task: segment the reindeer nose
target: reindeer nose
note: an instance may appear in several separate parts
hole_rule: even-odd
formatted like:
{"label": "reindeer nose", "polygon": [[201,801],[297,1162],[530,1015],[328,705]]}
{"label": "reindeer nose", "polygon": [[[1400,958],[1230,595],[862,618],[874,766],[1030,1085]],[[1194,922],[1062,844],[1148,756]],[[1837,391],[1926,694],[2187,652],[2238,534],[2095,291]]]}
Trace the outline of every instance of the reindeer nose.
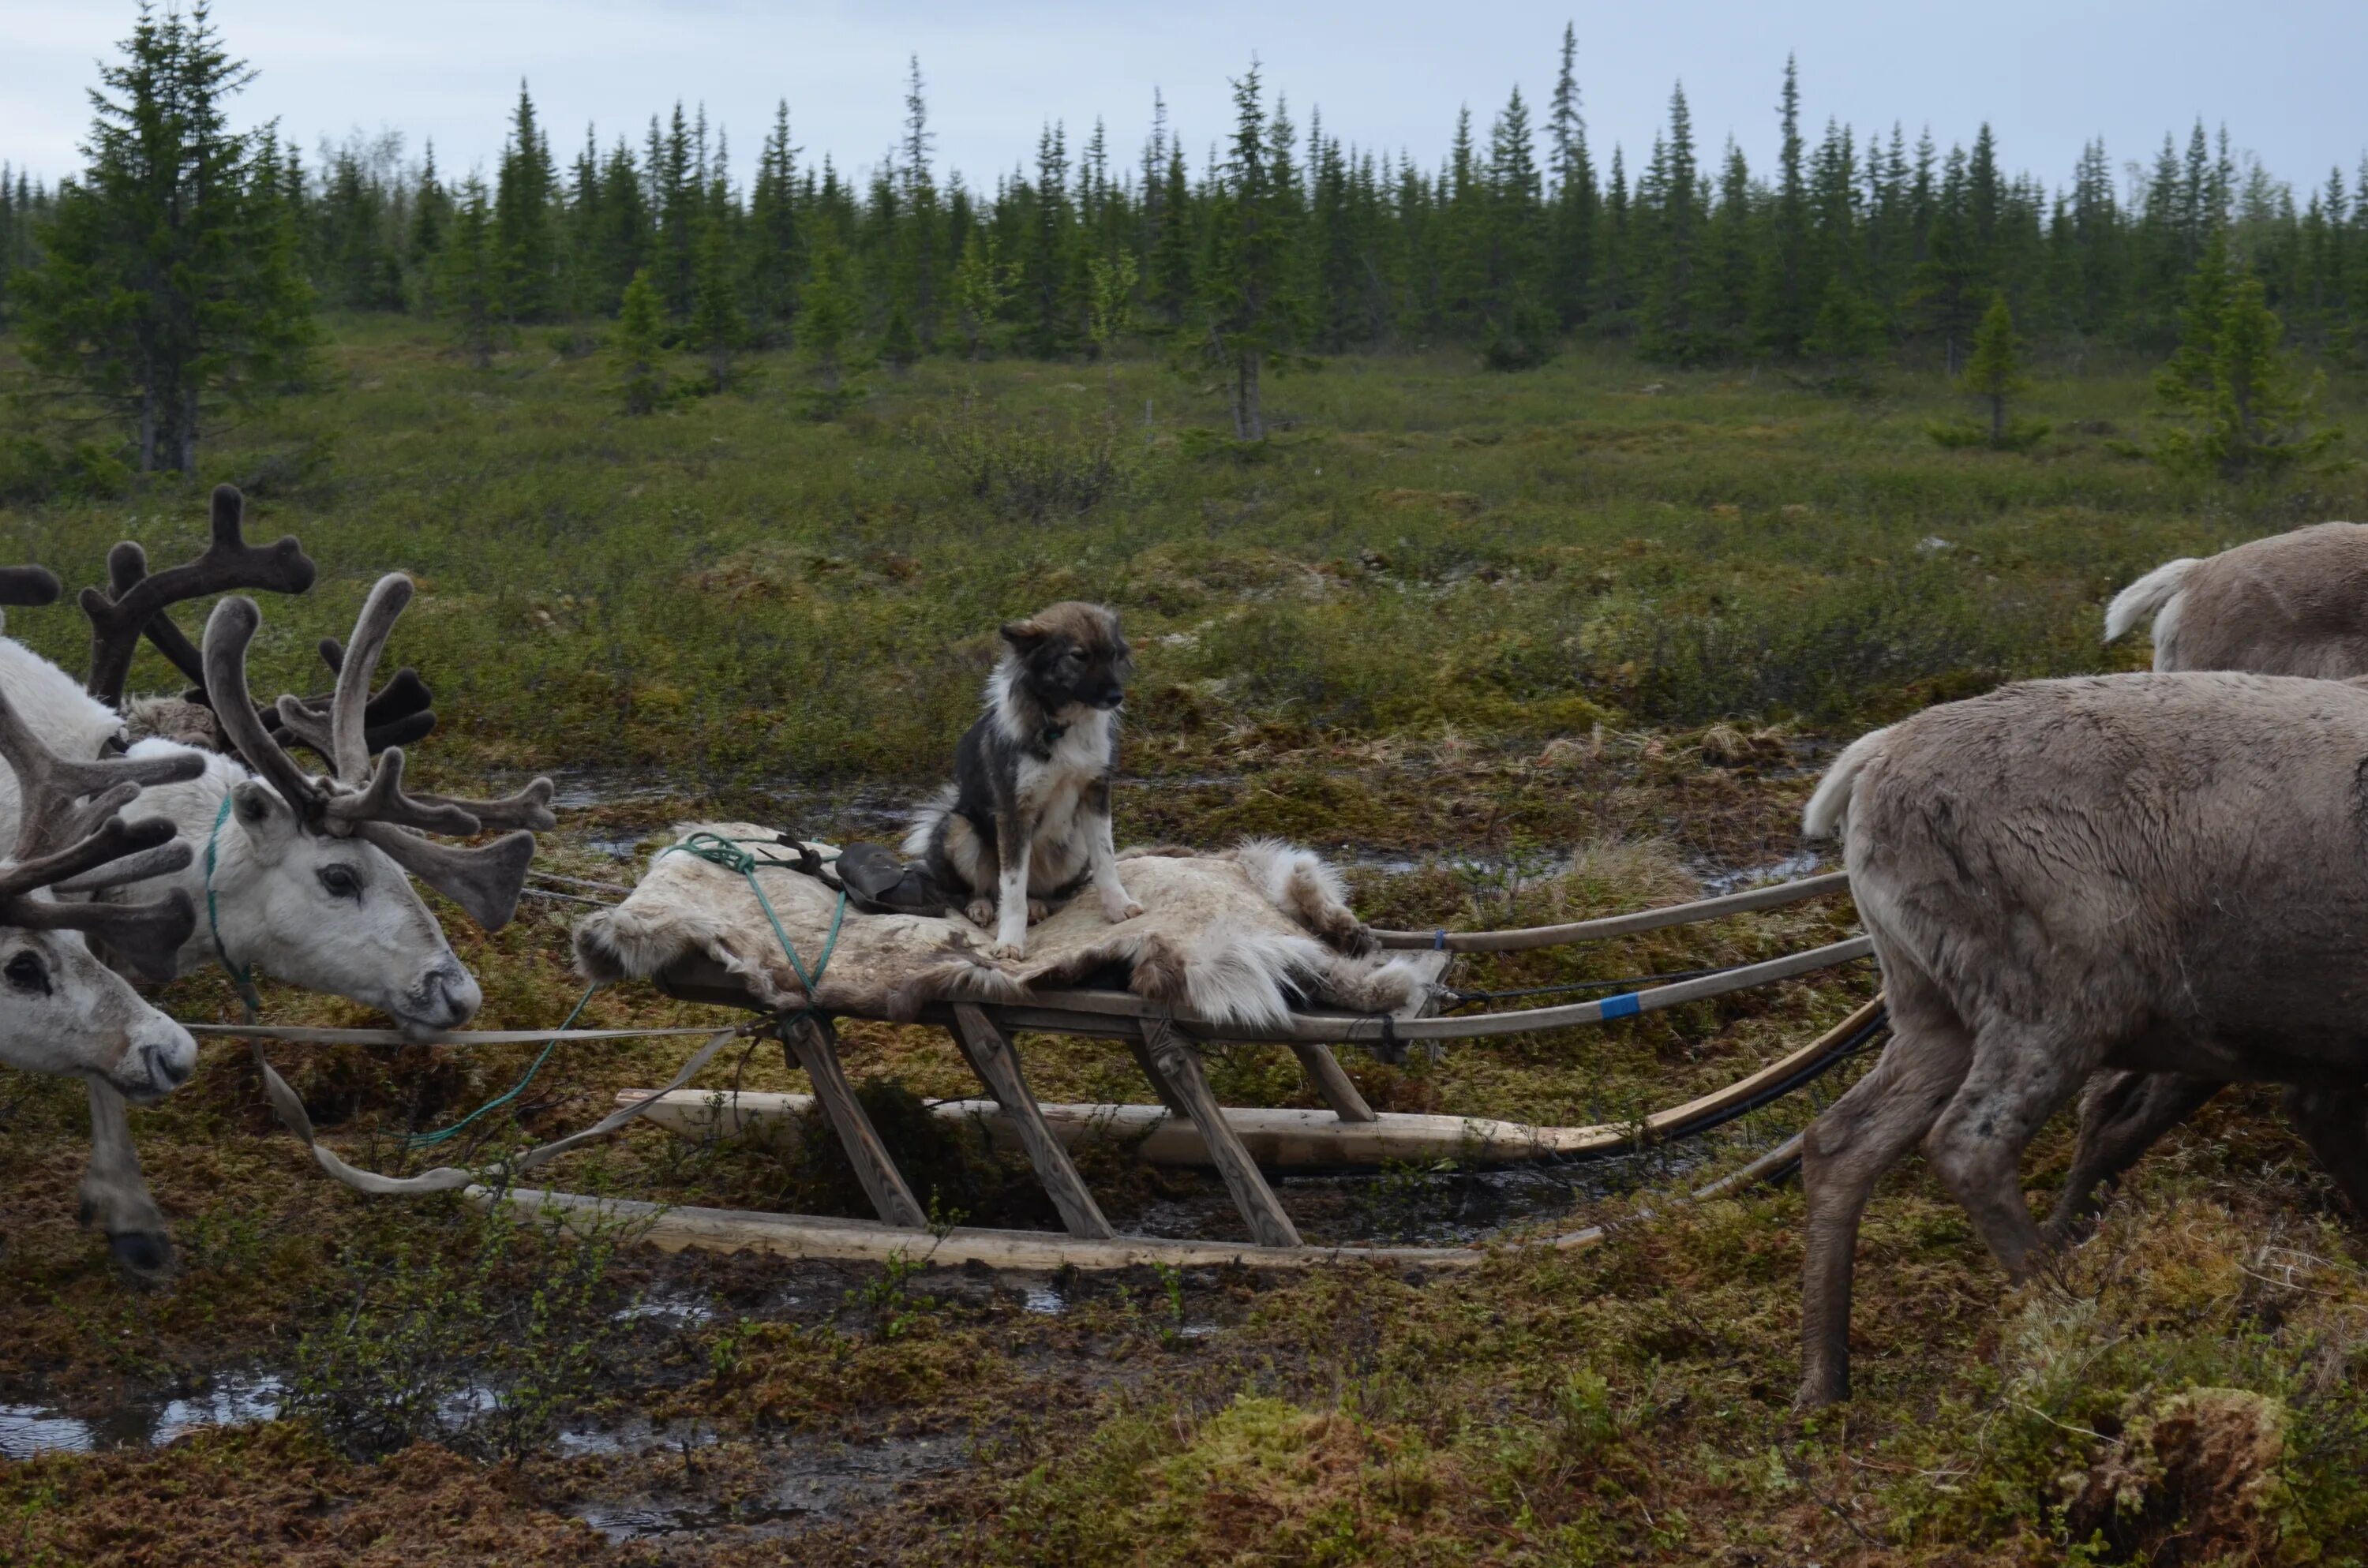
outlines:
{"label": "reindeer nose", "polygon": [[142,1048],[142,1055],[152,1081],[165,1090],[176,1088],[191,1075],[195,1061],[182,1061],[178,1053],[165,1046],[150,1045]]}
{"label": "reindeer nose", "polygon": [[479,987],[466,969],[454,960],[447,960],[424,975],[421,983],[423,1015],[441,1015],[440,1028],[454,1028],[466,1023],[475,1015],[483,997]]}

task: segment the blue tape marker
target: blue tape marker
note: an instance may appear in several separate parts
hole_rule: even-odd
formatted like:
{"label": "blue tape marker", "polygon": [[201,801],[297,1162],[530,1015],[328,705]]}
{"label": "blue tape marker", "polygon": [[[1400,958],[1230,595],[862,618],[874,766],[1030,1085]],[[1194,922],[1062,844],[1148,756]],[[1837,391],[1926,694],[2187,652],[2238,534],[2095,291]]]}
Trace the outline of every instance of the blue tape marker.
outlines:
{"label": "blue tape marker", "polygon": [[1434,950],[1445,950],[1447,934],[1443,928],[1436,928],[1434,935]]}
{"label": "blue tape marker", "polygon": [[1628,993],[1604,998],[1600,1005],[1600,1017],[1609,1019],[1635,1016],[1641,1012],[1640,993]]}

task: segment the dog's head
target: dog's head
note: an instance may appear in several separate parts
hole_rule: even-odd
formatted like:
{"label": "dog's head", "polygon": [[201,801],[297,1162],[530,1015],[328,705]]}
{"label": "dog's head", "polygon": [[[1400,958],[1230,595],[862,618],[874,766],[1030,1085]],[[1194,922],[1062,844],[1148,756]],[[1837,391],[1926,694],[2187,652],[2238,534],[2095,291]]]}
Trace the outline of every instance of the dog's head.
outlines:
{"label": "dog's head", "polygon": [[1076,601],[1056,603],[1025,620],[1005,624],[1000,630],[1029,690],[1050,713],[1078,704],[1104,710],[1119,709],[1124,699],[1124,684],[1133,675],[1131,650],[1121,633],[1117,614],[1104,607]]}

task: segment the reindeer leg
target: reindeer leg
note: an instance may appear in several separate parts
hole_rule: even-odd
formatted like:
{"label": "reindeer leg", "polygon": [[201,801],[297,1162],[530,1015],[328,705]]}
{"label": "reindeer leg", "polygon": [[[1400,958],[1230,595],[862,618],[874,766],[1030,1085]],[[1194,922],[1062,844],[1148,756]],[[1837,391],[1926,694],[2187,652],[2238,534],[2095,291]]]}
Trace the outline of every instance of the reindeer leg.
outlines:
{"label": "reindeer leg", "polygon": [[145,1182],[129,1127],[127,1100],[111,1086],[93,1079],[87,1085],[92,1132],[92,1160],[80,1188],[80,1218],[85,1224],[97,1223],[106,1235],[114,1260],[134,1278],[149,1283],[169,1275],[174,1253],[166,1223]]}
{"label": "reindeer leg", "polygon": [[2049,1248],[2062,1248],[2083,1235],[2100,1207],[2097,1195],[2137,1161],[2162,1135],[2190,1116],[2226,1086],[2219,1082],[2169,1074],[2109,1071],[2092,1074],[2081,1096],[2079,1140],[2072,1167],[2042,1234]]}
{"label": "reindeer leg", "polygon": [[2288,1115],[2350,1201],[2359,1218],[2368,1221],[2368,1085],[2333,1089],[2290,1087],[2285,1097]]}
{"label": "reindeer leg", "polygon": [[1972,1036],[1930,987],[1901,966],[1885,964],[1894,1039],[1872,1071],[1816,1120],[1804,1138],[1802,1176],[1808,1206],[1803,1315],[1804,1380],[1794,1407],[1807,1410],[1849,1397],[1849,1329],[1856,1241],[1863,1210],[1877,1179],[1923,1138],[1964,1078],[1972,1058]]}
{"label": "reindeer leg", "polygon": [[1976,1040],[1973,1067],[1925,1140],[1925,1153],[1942,1182],[1965,1210],[1994,1256],[2014,1281],[2029,1277],[2032,1256],[2044,1246],[2021,1189],[2020,1161],[2024,1149],[2048,1118],[2077,1094],[2094,1064],[2092,1056],[2045,1027],[1993,1023]]}

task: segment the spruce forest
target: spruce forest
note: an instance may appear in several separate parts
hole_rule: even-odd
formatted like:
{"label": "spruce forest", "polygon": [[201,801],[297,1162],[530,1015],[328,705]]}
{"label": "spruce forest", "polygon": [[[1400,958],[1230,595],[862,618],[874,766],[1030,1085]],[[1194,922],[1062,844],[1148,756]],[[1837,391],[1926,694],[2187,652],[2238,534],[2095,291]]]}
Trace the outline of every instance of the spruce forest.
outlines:
{"label": "spruce forest", "polygon": [[[2019,681],[2092,675],[2154,690],[2147,620],[2104,642],[2106,607],[2155,570],[2368,509],[2368,165],[2268,169],[2211,121],[2033,171],[1998,128],[1840,124],[1817,113],[1818,51],[1768,60],[1764,99],[1718,115],[1772,132],[1765,166],[1702,140],[1682,89],[1647,142],[1589,124],[1585,39],[1549,17],[1523,86],[1479,115],[1440,104],[1443,162],[1360,144],[1239,40],[1224,122],[1050,123],[1006,171],[950,166],[923,67],[948,45],[915,20],[898,144],[871,163],[790,102],[761,125],[716,124],[692,97],[580,131],[495,84],[483,169],[412,137],[364,73],[346,141],[250,112],[287,40],[143,2],[92,80],[80,166],[0,174],[0,567],[45,566],[62,591],[6,610],[0,719],[36,677],[79,691],[111,597],[132,724],[228,731],[208,663],[118,597],[206,553],[218,484],[237,486],[249,545],[293,534],[318,565],[304,592],[256,591],[247,684],[293,767],[183,812],[189,942],[145,1003],[199,1031],[187,1082],[121,1114],[153,1215],[86,1179],[105,1104],[77,1077],[15,1066],[28,952],[0,927],[0,1564],[578,1568],[1181,1568],[2368,1563],[2368,1228],[2269,1085],[2228,1086],[2131,1165],[2084,1236],[2018,1283],[1921,1155],[1885,1174],[1858,1230],[1848,1402],[1797,1410],[1810,1231],[1797,1140],[1892,1056],[1840,845],[1803,835],[1811,792],[1859,736]],[[770,971],[797,908],[744,898],[768,836],[891,848],[949,778],[1023,616],[1070,599],[1114,610],[1133,655],[1110,801],[1115,843],[1180,862],[1275,838],[1312,851],[1425,987],[1322,1054],[1110,992],[1152,964],[1086,974],[1107,1033],[1060,1032],[1068,989],[928,1011],[755,1012],[659,977],[590,983],[576,935],[643,883],[715,872]],[[373,798],[442,836],[336,837],[342,787],[277,840],[250,813],[355,736],[321,714],[384,574],[412,580],[360,728]],[[515,916],[493,929],[391,854],[462,853],[453,821],[552,778]],[[394,1033],[386,990],[323,981],[298,958],[386,967],[407,889],[477,1003],[461,1033]],[[2067,1108],[2023,1152],[2021,1191],[2048,1214],[2083,1145]],[[787,962],[843,980],[874,914],[814,892],[838,915]],[[614,0],[717,51],[745,47],[746,9]],[[635,1106],[714,1048],[666,1108],[525,1168],[520,1157]],[[1555,944],[1439,955],[1458,935],[1543,926]],[[1202,1131],[1236,1114],[1268,1139],[1224,1168]],[[1263,1246],[1245,1166],[1308,1245]],[[1041,1100],[1085,1199],[1010,1110]],[[328,1154],[438,1190],[359,1193]],[[993,967],[951,913],[933,959]],[[1224,1112],[1175,1110],[1183,1052]],[[250,920],[260,862],[302,895]],[[211,589],[165,612],[192,640],[215,621]],[[582,62],[528,51],[544,102]]]}
{"label": "spruce forest", "polygon": [[[1465,108],[1440,167],[1342,141],[1310,109],[1303,124],[1251,63],[1234,85],[1238,117],[1206,151],[1156,105],[1143,136],[1047,124],[1030,160],[987,183],[937,165],[921,65],[913,62],[902,143],[858,177],[804,152],[786,102],[743,164],[722,129],[678,102],[633,136],[589,129],[575,148],[541,120],[523,84],[492,179],[439,168],[431,145],[411,159],[400,131],[271,151],[258,177],[286,211],[298,263],[323,306],[516,325],[616,317],[633,276],[646,269],[673,332],[751,348],[791,342],[817,277],[852,295],[855,325],[888,357],[1005,354],[1055,360],[1096,352],[1095,299],[1113,269],[1125,268],[1129,324],[1189,347],[1241,330],[1226,317],[1250,308],[1267,353],[1326,355],[1460,343],[1504,371],[1542,364],[1570,334],[1625,345],[1654,364],[1847,363],[1905,353],[1956,369],[1992,296],[2002,291],[2026,335],[2068,354],[2094,346],[2169,353],[2190,278],[2214,235],[2256,278],[2296,345],[2348,359],[2368,329],[2368,159],[2301,182],[2234,153],[2229,131],[2194,127],[2127,165],[2093,142],[2063,181],[2013,169],[1988,127],[1942,151],[1929,128],[1815,126],[1790,62],[1777,88],[1781,149],[1772,167],[1752,168],[1736,145],[1702,146],[1680,85],[1648,150],[1589,142],[1575,31],[1565,30],[1550,95],[1535,105],[1516,86],[1483,129]],[[0,173],[0,322],[55,195],[23,173]]]}

